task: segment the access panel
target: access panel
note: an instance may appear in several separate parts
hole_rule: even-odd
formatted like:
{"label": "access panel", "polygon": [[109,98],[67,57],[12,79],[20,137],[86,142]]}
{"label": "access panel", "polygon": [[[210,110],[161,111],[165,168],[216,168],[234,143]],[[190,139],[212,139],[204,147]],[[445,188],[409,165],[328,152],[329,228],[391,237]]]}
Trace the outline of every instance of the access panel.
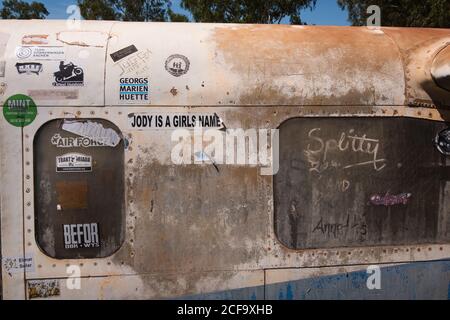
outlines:
{"label": "access panel", "polygon": [[35,235],[38,245],[45,254],[55,258],[96,258],[109,256],[120,247],[124,239],[124,143],[118,128],[110,122],[102,119],[83,119],[78,120],[58,119],[46,123],[37,132],[34,139],[34,178],[35,200]]}

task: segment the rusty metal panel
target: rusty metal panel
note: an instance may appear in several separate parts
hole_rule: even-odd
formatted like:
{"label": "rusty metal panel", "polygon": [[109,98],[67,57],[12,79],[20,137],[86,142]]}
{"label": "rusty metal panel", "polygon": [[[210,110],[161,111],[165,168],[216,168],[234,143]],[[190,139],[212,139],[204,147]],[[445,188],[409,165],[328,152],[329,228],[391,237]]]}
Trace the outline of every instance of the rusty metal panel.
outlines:
{"label": "rusty metal panel", "polygon": [[[82,258],[105,257],[116,251],[121,245],[124,239],[124,144],[122,140],[116,147],[99,145],[94,140],[66,131],[61,126],[64,120],[53,120],[43,125],[36,134],[34,141],[34,170],[36,239],[41,248],[47,255],[57,258]],[[95,119],[93,121],[113,130],[119,131],[117,127],[108,121]]]}
{"label": "rusty metal panel", "polygon": [[416,28],[382,28],[383,32],[394,41],[397,45],[403,61],[405,78],[406,99],[406,103],[412,106],[419,107],[434,107],[446,108],[450,107],[450,91],[438,86],[432,76],[433,62],[439,53],[449,44],[450,38],[450,31],[446,29]]}
{"label": "rusty metal panel", "polygon": [[[105,105],[156,105],[183,106],[234,105],[238,106],[251,105],[267,106],[272,105],[403,105],[405,101],[404,71],[400,54],[395,43],[380,30],[349,27],[323,27],[313,26],[207,24],[127,23],[121,22],[113,25],[106,55]],[[141,95],[131,98],[121,97],[121,84],[134,79],[150,84],[144,91],[147,95],[141,99]],[[163,47],[160,42],[147,39],[165,38]],[[180,66],[179,70],[172,71],[174,63]]]}
{"label": "rusty metal panel", "polygon": [[274,179],[275,223],[278,239],[288,247],[297,249],[381,245],[398,245],[448,242],[450,233],[446,224],[450,217],[450,210],[445,199],[450,173],[446,158],[434,147],[433,138],[445,127],[444,123],[423,120],[394,118],[362,119],[347,118],[335,119],[318,118],[314,119],[295,118],[287,121],[280,126],[280,170]]}

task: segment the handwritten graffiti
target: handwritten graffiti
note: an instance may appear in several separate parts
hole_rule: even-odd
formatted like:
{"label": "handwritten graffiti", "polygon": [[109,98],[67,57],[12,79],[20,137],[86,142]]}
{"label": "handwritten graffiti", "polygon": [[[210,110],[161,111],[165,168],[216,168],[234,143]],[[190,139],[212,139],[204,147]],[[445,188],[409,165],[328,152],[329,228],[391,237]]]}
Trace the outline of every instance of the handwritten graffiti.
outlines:
{"label": "handwritten graffiti", "polygon": [[[310,171],[321,173],[330,168],[338,168],[349,169],[354,167],[371,165],[375,171],[380,171],[386,167],[386,159],[379,159],[380,140],[368,138],[366,134],[358,136],[352,128],[348,133],[342,132],[338,139],[323,139],[320,135],[321,128],[315,128],[309,131],[308,136],[312,141],[308,145],[304,152],[310,165]],[[345,164],[340,163],[337,155],[349,152],[367,156],[367,161],[363,161],[355,163]]]}
{"label": "handwritten graffiti", "polygon": [[403,193],[396,195],[392,195],[388,193],[387,192],[384,196],[378,195],[372,195],[370,198],[370,203],[377,206],[389,206],[398,205],[400,204],[407,205],[412,195],[411,193]]}
{"label": "handwritten graffiti", "polygon": [[345,221],[340,223],[335,223],[325,222],[322,216],[313,229],[312,233],[320,232],[320,233],[328,238],[332,238],[337,239],[346,236],[351,232],[362,241],[363,241],[367,233],[367,226],[365,222],[360,220],[355,216],[352,217],[348,214]]}
{"label": "handwritten graffiti", "polygon": [[120,76],[131,74],[138,75],[145,75],[149,72],[150,68],[149,63],[151,55],[151,51],[148,49],[141,52],[137,52],[132,54],[116,63],[120,67],[121,71]]}

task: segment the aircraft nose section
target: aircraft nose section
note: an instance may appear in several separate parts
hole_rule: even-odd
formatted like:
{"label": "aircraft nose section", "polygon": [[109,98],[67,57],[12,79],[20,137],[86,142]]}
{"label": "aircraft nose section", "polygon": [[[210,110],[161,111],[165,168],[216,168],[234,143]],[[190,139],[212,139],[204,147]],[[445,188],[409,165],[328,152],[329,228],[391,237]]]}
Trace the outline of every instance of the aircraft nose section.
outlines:
{"label": "aircraft nose section", "polygon": [[431,74],[433,78],[437,85],[443,89],[450,91],[450,46],[447,46],[436,55],[432,64],[431,69]]}

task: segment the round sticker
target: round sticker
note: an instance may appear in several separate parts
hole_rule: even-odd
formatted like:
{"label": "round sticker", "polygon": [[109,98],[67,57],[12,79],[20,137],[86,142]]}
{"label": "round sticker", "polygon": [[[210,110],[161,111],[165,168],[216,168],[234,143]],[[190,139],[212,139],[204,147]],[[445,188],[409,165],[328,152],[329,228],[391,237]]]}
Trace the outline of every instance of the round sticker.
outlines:
{"label": "round sticker", "polygon": [[183,55],[177,54],[175,54],[168,57],[165,63],[165,69],[172,75],[176,77],[178,77],[188,72],[190,64],[189,59]]}
{"label": "round sticker", "polygon": [[18,127],[23,127],[28,125],[33,122],[36,117],[37,113],[37,108],[33,100],[29,97],[25,95],[21,94],[15,94],[17,95],[10,96],[5,102],[3,106],[3,114],[6,120],[12,125]]}

